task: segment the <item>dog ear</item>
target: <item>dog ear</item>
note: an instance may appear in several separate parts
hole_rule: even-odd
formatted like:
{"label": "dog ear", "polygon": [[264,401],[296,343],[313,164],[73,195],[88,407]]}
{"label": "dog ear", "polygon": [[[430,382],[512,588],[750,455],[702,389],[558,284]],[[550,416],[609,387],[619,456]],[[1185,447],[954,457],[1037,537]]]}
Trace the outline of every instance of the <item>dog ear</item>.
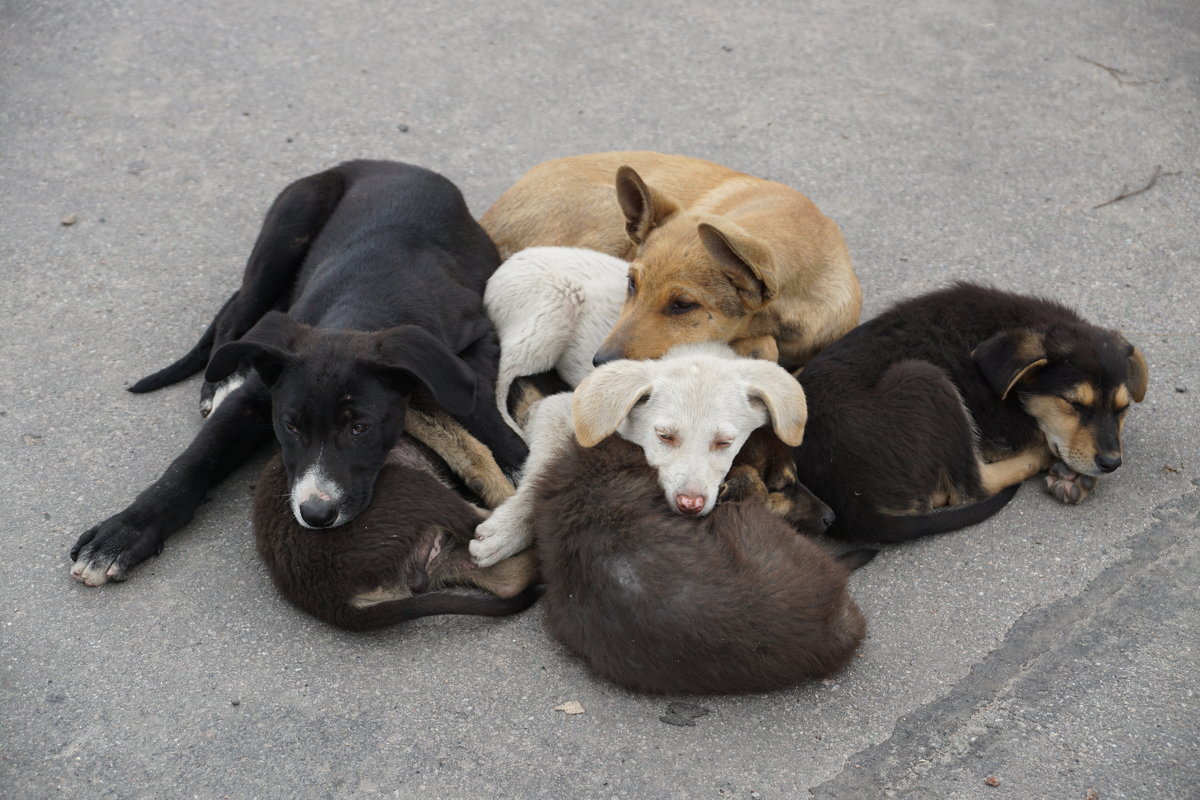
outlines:
{"label": "dog ear", "polygon": [[807,420],[807,406],[805,394],[799,382],[783,368],[772,362],[759,359],[744,359],[737,362],[740,375],[747,385],[747,397],[759,399],[765,404],[776,436],[788,445],[793,447],[801,444]]}
{"label": "dog ear", "polygon": [[972,358],[995,393],[1004,401],[1018,380],[1031,378],[1033,372],[1048,363],[1045,342],[1042,335],[1027,329],[1016,329],[997,333],[979,345],[972,353]]}
{"label": "dog ear", "polygon": [[1129,378],[1128,387],[1133,400],[1140,403],[1144,399],[1148,386],[1148,366],[1143,354],[1136,346],[1129,345],[1128,359],[1129,365]]}
{"label": "dog ear", "polygon": [[662,222],[668,216],[678,211],[678,207],[676,203],[661,193],[649,187],[635,170],[628,166],[621,166],[616,173],[616,191],[619,204],[626,218],[626,231],[632,241],[639,245],[644,243],[651,230]]}
{"label": "dog ear", "polygon": [[274,383],[295,353],[297,339],[310,328],[297,322],[281,311],[269,311],[240,339],[224,344],[212,354],[205,371],[205,380],[212,383],[223,380],[236,370],[240,361],[244,359],[252,366],[268,386]]}
{"label": "dog ear", "polygon": [[592,447],[613,433],[627,417],[631,409],[654,389],[650,370],[645,361],[619,360],[601,366],[585,378],[574,392],[572,409],[577,441],[584,447]]}
{"label": "dog ear", "polygon": [[770,249],[739,226],[727,221],[720,221],[721,229],[709,222],[701,222],[698,226],[699,237],[707,250],[743,297],[748,308],[756,310],[771,300],[777,292],[776,270]]}
{"label": "dog ear", "polygon": [[476,375],[472,369],[440,340],[425,329],[414,325],[400,325],[374,334],[374,352],[365,359],[372,367],[387,372],[399,372],[414,378],[427,388],[439,406],[452,416],[463,416],[472,412],[476,404]]}

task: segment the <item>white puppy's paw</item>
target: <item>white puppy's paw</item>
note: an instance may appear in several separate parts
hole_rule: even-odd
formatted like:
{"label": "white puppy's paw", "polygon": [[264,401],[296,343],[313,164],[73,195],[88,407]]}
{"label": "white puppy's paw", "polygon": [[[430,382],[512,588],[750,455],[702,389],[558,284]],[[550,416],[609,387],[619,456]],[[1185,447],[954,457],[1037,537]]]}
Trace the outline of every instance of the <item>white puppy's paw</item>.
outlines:
{"label": "white puppy's paw", "polygon": [[481,567],[491,566],[502,560],[519,552],[532,544],[532,537],[525,526],[507,524],[503,518],[499,519],[496,513],[490,518],[482,522],[477,526],[474,540],[469,543],[469,552],[474,562]]}

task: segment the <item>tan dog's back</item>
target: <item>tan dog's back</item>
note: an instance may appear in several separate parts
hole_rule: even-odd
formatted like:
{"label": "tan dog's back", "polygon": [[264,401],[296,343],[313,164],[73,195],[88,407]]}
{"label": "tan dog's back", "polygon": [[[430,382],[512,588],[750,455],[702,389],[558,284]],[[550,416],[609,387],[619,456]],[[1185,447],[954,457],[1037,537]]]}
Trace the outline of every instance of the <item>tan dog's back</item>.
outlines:
{"label": "tan dog's back", "polygon": [[645,151],[617,151],[560,158],[544,162],[530,169],[486,211],[479,221],[499,248],[502,259],[526,247],[543,246],[584,247],[629,260],[637,249],[625,231],[625,218],[617,202],[614,181],[619,166],[632,166],[649,183],[669,193],[683,205],[691,205],[723,180],[744,175],[729,168],[700,159]]}

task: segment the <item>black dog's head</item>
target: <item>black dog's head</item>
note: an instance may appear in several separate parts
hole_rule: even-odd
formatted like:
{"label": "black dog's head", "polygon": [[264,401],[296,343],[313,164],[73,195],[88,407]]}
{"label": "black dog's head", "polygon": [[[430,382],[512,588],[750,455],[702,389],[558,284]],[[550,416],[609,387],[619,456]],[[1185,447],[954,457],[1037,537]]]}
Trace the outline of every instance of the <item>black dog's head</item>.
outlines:
{"label": "black dog's head", "polygon": [[1143,400],[1148,385],[1148,368],[1142,353],[1118,333],[1083,323],[1055,325],[1044,331],[1017,329],[999,333],[982,343],[972,356],[992,388],[1003,399],[1014,393],[1023,407],[1037,422],[1053,455],[1076,472],[1095,476],[1115,470],[1122,464],[1121,434],[1129,405]]}
{"label": "black dog's head", "polygon": [[475,406],[475,374],[440,341],[421,327],[405,325],[377,332],[331,331],[300,324],[281,312],[270,312],[241,339],[222,346],[212,356],[204,377],[215,382],[227,377],[244,360],[258,372],[271,391],[273,422],[289,481],[291,508],[299,524],[311,528],[330,528],[348,523],[368,506],[379,470],[403,431],[409,397],[418,383],[425,386],[438,404],[451,415],[467,415]]}

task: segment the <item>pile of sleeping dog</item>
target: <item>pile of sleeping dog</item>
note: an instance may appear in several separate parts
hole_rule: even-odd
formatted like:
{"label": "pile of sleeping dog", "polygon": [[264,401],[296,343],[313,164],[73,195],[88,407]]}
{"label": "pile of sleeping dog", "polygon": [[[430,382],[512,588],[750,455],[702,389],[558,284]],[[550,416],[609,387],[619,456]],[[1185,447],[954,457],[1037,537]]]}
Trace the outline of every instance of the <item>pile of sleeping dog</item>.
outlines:
{"label": "pile of sleeping dog", "polygon": [[834,673],[852,658],[865,633],[865,619],[847,593],[847,575],[876,553],[859,548],[835,558],[809,534],[860,542],[897,542],[971,525],[999,511],[1024,480],[1040,473],[1054,498],[1076,504],[1123,459],[1120,436],[1128,406],[1147,392],[1147,362],[1119,333],[1091,325],[1057,302],[964,283],[908,300],[859,327],[860,287],[839,228],[798,191],[705,161],[644,151],[559,158],[531,169],[476,223],[455,186],[428,170],[390,162],[354,161],[296,182],[283,191],[268,212],[242,281],[190,353],[130,388],[150,392],[205,369],[200,411],[208,418],[192,444],[128,508],[84,533],[72,549],[73,577],[91,586],[121,579],[188,521],[208,489],[273,437],[281,449],[259,478],[254,518],[258,549],[284,596],[335,626],[367,630],[430,614],[511,614],[541,598],[549,631],[600,675],[632,689],[657,692],[759,692]]}

